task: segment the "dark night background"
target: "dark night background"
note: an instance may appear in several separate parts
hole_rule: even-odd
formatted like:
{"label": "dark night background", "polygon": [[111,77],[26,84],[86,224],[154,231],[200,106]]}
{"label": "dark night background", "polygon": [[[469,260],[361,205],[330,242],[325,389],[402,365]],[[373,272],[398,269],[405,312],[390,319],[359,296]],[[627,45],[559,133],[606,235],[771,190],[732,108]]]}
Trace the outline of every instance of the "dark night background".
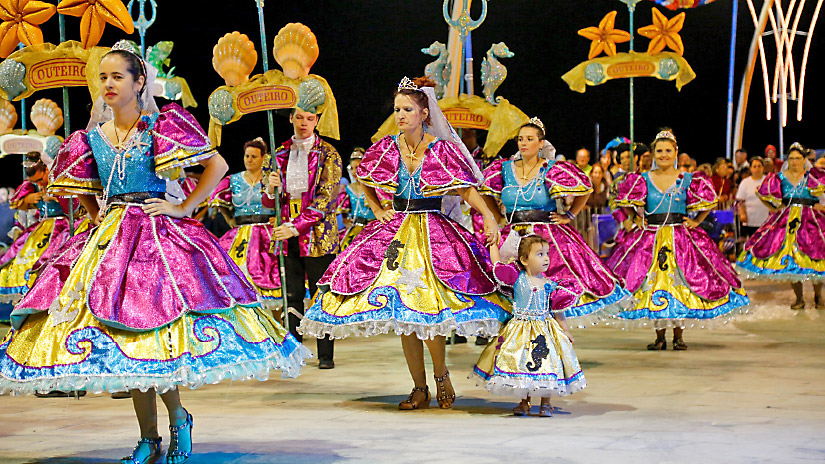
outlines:
{"label": "dark night background", "polygon": [[[629,21],[626,6],[617,0],[489,0],[489,14],[484,24],[472,34],[476,93],[481,95],[480,62],[490,45],[504,40],[516,56],[501,60],[510,74],[497,92],[530,116],[538,115],[548,128],[548,137],[561,153],[571,155],[579,146],[594,147],[594,124],[601,124],[601,146],[617,135],[628,135],[628,80],[613,80],[580,94],[570,90],[560,76],[588,57],[589,41],[575,34],[578,29],[596,25],[608,11],[619,10],[615,27],[628,31]],[[391,95],[400,77],[422,75],[426,64],[434,59],[418,51],[436,40],[447,42],[447,27],[442,18],[442,2],[434,0],[285,1],[266,0],[265,9],[270,68],[278,68],[271,54],[272,41],[279,29],[289,22],[300,22],[310,27],[318,39],[321,54],[311,72],[328,79],[338,103],[341,141],[331,141],[345,157],[355,145],[369,145],[369,138],[390,113]],[[636,79],[636,139],[649,142],[660,126],[672,126],[680,142],[680,149],[705,162],[725,154],[729,38],[732,0],[718,0],[711,5],[689,10],[681,35],[686,50],[684,55],[698,76],[678,93],[674,83],[648,78]],[[158,19],[147,33],[147,46],[166,39],[176,42],[170,58],[177,74],[188,80],[199,106],[191,110],[205,128],[208,124],[207,98],[223,81],[211,67],[212,48],[221,36],[235,30],[247,34],[261,53],[256,7],[253,0],[222,1],[158,0]],[[795,120],[796,103],[789,103],[789,122],[785,132],[786,147],[795,140],[814,148],[825,147],[825,131],[814,129],[823,125],[819,111],[825,100],[820,75],[825,54],[825,26],[820,25],[811,46],[802,123]],[[750,93],[744,144],[751,154],[761,154],[766,144],[779,144],[777,119],[766,121],[760,68],[757,64]],[[265,113],[256,113],[224,127],[221,151],[230,164],[230,173],[243,169],[241,143],[260,135],[268,141]],[[736,63],[735,100],[738,94],[753,27],[746,3],[740,0]],[[70,88],[72,131],[86,127],[90,99],[86,88]],[[17,186],[22,177],[18,156],[0,160],[2,185]],[[637,5],[636,29],[650,24],[654,2],[645,0]],[[43,26],[45,41],[58,43],[58,20],[55,16]],[[292,134],[286,119],[276,115],[276,140],[280,143]],[[126,34],[108,24],[100,45],[111,45]],[[79,40],[79,18],[66,17],[68,39]],[[60,90],[49,90],[28,98],[29,107],[37,98],[50,98],[60,103]],[[808,2],[801,24],[807,29],[816,2]],[[636,51],[645,51],[649,40],[636,34]],[[805,37],[799,36],[795,46],[797,61],[801,60]],[[772,36],[765,39],[767,50],[774,49]],[[475,1],[473,9],[477,18],[480,1]],[[512,141],[503,153],[515,151]],[[627,51],[628,44],[619,44],[619,51]],[[676,13],[660,8],[670,18]],[[263,72],[260,62],[253,74]],[[137,32],[128,38],[139,41]]]}

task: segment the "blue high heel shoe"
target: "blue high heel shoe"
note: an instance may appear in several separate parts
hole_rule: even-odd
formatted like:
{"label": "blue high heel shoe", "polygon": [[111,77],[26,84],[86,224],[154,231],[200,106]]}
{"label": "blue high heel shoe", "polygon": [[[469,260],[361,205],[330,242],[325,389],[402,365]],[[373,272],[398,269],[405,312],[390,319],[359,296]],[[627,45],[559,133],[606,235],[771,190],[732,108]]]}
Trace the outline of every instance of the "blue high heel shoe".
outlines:
{"label": "blue high heel shoe", "polygon": [[[169,448],[166,454],[166,460],[167,464],[183,464],[190,458],[192,450],[192,443],[191,434],[193,427],[193,417],[184,409],[187,415],[186,419],[183,424],[176,426],[169,425],[170,433],[170,443]],[[184,451],[179,449],[179,433],[184,430],[188,430],[189,434],[189,451]],[[177,460],[178,458],[182,458],[182,460]]]}
{"label": "blue high heel shoe", "polygon": [[[162,439],[160,436],[155,439],[145,438],[141,438],[138,442],[130,456],[121,458],[121,464],[144,464],[155,463],[161,454],[161,443]],[[154,451],[142,457],[138,454],[144,446],[150,447],[154,446]]]}

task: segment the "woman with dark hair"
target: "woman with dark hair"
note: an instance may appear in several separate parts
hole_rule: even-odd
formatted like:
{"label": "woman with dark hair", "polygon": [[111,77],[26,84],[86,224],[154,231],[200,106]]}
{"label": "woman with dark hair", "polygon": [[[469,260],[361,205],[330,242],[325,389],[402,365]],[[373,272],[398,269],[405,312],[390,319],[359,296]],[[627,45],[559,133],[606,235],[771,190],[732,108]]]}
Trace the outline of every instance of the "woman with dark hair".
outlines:
{"label": "woman with dark hair", "polygon": [[[716,323],[725,323],[748,306],[749,300],[735,271],[706,232],[698,226],[716,205],[717,197],[709,178],[700,172],[684,173],[677,166],[678,147],[674,134],[667,130],[659,132],[651,146],[654,158],[653,168],[650,172],[629,174],[619,187],[614,203],[623,210],[625,234],[606,262],[625,282],[635,299],[634,307],[617,314],[627,327],[652,327],[656,332],[656,340],[647,346],[647,350],[663,350],[667,349],[666,328],[673,328],[673,350],[686,350],[682,331],[687,327],[703,327]],[[698,213],[694,218],[689,213]]]}
{"label": "woman with dark hair", "polygon": [[741,236],[748,237],[752,236],[761,225],[767,220],[769,213],[767,206],[761,200],[757,191],[764,179],[764,168],[765,162],[763,158],[759,157],[752,157],[748,164],[750,172],[750,176],[743,178],[740,183],[735,197],[738,203],[738,213],[739,213]]}
{"label": "woman with dark hair", "polygon": [[[564,315],[574,326],[585,327],[611,317],[627,302],[629,294],[571,224],[584,208],[593,188],[589,178],[572,163],[554,160],[555,149],[545,138],[544,124],[536,117],[519,129],[517,137],[519,152],[510,159],[497,161],[484,170],[485,182],[481,192],[492,206],[497,199],[504,206],[507,225],[502,231],[503,240],[501,246],[502,261],[515,260],[521,236],[533,234],[541,236],[549,242],[550,264],[544,275],[570,291],[563,297],[554,299],[551,306],[554,311],[565,310]],[[572,205],[565,211],[559,210],[558,202],[566,197],[573,197]]]}
{"label": "woman with dark hair", "polygon": [[825,234],[825,206],[818,201],[825,192],[825,170],[811,166],[805,158],[806,149],[796,142],[789,149],[786,163],[778,174],[772,172],[766,176],[756,193],[772,212],[764,224],[751,236],[737,262],[739,269],[747,278],[763,278],[790,282],[796,298],[790,308],[798,310],[805,308],[802,285],[804,281],[811,281],[814,289],[814,301],[816,309],[825,309],[825,302],[822,298],[821,290],[825,277],[825,246],[822,239]]}
{"label": "woman with dark hair", "polygon": [[[27,153],[23,163],[26,179],[17,189],[9,201],[11,209],[16,209],[28,217],[29,211],[35,210],[34,224],[24,224],[24,229],[0,259],[0,302],[16,302],[29,290],[39,268],[55,254],[69,239],[71,235],[67,214],[69,207],[69,199],[57,199],[46,192],[50,170],[45,162],[52,163],[47,156],[35,151]],[[91,222],[86,216],[85,211],[76,209],[73,216],[80,219],[75,222],[75,233],[80,233],[90,228]],[[77,208],[78,203],[75,199],[73,207]]]}
{"label": "woman with dark hair", "polygon": [[[17,306],[12,319],[13,329],[0,347],[0,392],[28,393],[46,390],[130,391],[141,434],[133,453],[120,462],[128,464],[155,462],[162,452],[157,425],[156,394],[160,394],[169,416],[171,442],[165,458],[168,464],[182,464],[192,453],[192,416],[181,405],[178,386],[194,388],[226,379],[267,378],[271,369],[283,369],[285,376],[296,376],[309,353],[262,309],[253,286],[200,223],[188,217],[218,183],[228,167],[191,114],[173,103],[159,112],[147,90],[154,75],[128,43],[122,40],[100,60],[98,80],[103,97],[95,106],[88,130],[75,131],[64,143],[55,161],[48,192],[58,195],[76,195],[100,225],[89,233],[74,238],[41,272],[33,286]],[[205,169],[197,186],[180,205],[165,201],[166,179],[178,176],[184,166],[200,163]],[[93,194],[102,195],[106,209],[100,210]]]}
{"label": "woman with dark hair", "polygon": [[220,238],[219,242],[221,246],[254,286],[267,308],[273,311],[280,309],[280,299],[282,295],[278,256],[270,251],[270,244],[273,233],[273,228],[268,219],[277,212],[262,205],[262,193],[263,189],[262,166],[264,158],[268,153],[267,145],[260,137],[243,144],[245,170],[223,178],[211,196],[210,206],[218,208],[232,228]]}
{"label": "woman with dark hair", "polygon": [[[428,408],[431,400],[425,372],[423,346],[427,345],[432,358],[439,407],[452,408],[455,396],[445,360],[445,337],[454,330],[460,335],[496,335],[501,322],[509,317],[511,304],[496,291],[489,254],[474,235],[441,213],[442,196],[456,193],[484,216],[485,232],[488,244],[499,240],[499,230],[495,218],[475,189],[482,179],[481,173],[467,150],[438,107],[433,83],[424,77],[411,81],[404,77],[394,97],[395,120],[402,134],[383,138],[368,149],[356,171],[368,204],[377,219],[365,227],[336,259],[318,283],[322,291],[301,322],[300,331],[320,338],[330,334],[335,339],[357,334],[367,336],[393,331],[399,334],[414,387],[408,398],[399,404],[399,410]],[[392,206],[384,208],[376,193],[378,189],[394,194]]]}

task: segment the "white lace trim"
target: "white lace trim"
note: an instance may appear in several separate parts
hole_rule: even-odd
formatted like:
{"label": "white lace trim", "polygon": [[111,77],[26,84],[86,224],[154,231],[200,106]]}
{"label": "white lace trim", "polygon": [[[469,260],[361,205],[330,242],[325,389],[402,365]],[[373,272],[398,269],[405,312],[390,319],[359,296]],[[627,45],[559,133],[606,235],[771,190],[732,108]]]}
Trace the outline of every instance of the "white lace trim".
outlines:
{"label": "white lace trim", "polygon": [[486,319],[457,324],[454,318],[435,325],[425,325],[400,322],[395,320],[383,321],[368,321],[344,325],[333,325],[311,320],[304,318],[298,328],[299,333],[320,338],[328,335],[333,339],[340,339],[352,336],[360,336],[367,337],[389,333],[391,329],[396,335],[410,335],[415,333],[418,338],[424,340],[432,339],[437,336],[450,336],[454,329],[459,336],[477,336],[492,337],[497,336],[501,323],[496,319]]}
{"label": "white lace trim", "polygon": [[487,381],[475,372],[472,372],[468,378],[475,381],[477,386],[485,389],[494,395],[505,396],[514,396],[521,399],[524,399],[529,396],[535,398],[542,398],[554,396],[568,396],[573,394],[586,388],[586,381],[583,376],[580,380],[574,381],[567,385],[552,381],[540,381],[533,379],[526,379],[506,378],[498,376],[493,376]]}

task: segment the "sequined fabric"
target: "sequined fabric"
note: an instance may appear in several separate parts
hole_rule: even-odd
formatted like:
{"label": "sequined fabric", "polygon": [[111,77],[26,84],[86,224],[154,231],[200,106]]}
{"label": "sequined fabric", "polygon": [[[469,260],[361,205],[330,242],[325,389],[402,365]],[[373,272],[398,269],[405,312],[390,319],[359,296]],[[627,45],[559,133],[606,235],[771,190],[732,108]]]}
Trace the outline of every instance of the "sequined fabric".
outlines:
{"label": "sequined fabric", "polygon": [[[350,335],[371,335],[391,331],[402,334],[414,333],[422,340],[449,333],[453,329],[462,334],[496,334],[499,322],[509,318],[510,303],[496,292],[488,252],[467,230],[437,211],[413,213],[397,212],[391,221],[385,224],[375,221],[367,225],[355,238],[350,246],[335,259],[317,285],[328,288],[307,312],[299,330],[317,336],[329,334],[338,339]],[[400,161],[400,153],[395,139],[388,137],[373,145],[366,153],[358,170],[359,177],[366,183],[394,189],[396,199],[420,200],[424,198],[439,198],[431,193],[472,186],[471,171],[450,171],[449,167],[463,166],[462,156],[453,144],[439,140],[430,144],[418,168],[412,174]],[[401,171],[393,176],[391,183],[382,183],[370,176],[376,173],[383,176],[388,166]],[[441,185],[430,184],[427,179],[442,179]]]}
{"label": "sequined fabric", "polygon": [[780,209],[771,214],[765,223],[749,239],[737,263],[740,270],[748,277],[793,281],[812,280],[825,282],[825,213],[807,205],[793,204],[783,205],[783,201],[790,203],[793,198],[812,200],[825,193],[825,171],[813,167],[797,185],[791,184],[783,173],[768,175],[758,191],[759,197]]}
{"label": "sequined fabric", "polygon": [[[617,276],[621,277],[637,301],[634,308],[620,313],[618,318],[654,327],[681,326],[707,326],[711,320],[723,322],[745,310],[749,302],[736,272],[704,230],[677,225],[652,226],[627,233],[617,244],[607,263]],[[644,204],[645,212],[660,214],[681,211],[694,211],[712,208],[716,202],[716,196],[705,174],[682,175],[670,188],[663,192],[655,186],[646,174],[630,173],[618,188],[617,207],[637,207]]]}
{"label": "sequined fabric", "polygon": [[571,342],[550,313],[548,302],[565,291],[557,289],[556,282],[548,281],[545,285],[535,286],[522,271],[515,282],[504,282],[514,288],[513,318],[500,331],[497,337],[485,347],[473,370],[478,383],[494,394],[524,398],[528,396],[544,397],[569,395],[586,387],[585,379]]}
{"label": "sequined fabric", "polygon": [[[572,292],[554,299],[552,303],[552,310],[564,310],[571,324],[581,327],[612,317],[629,299],[629,293],[622,286],[620,282],[585,242],[579,233],[568,224],[551,224],[543,222],[509,224],[502,229],[501,246],[516,239],[510,234],[537,234],[549,242],[550,265],[544,275]],[[519,184],[513,162],[508,160],[494,162],[485,171],[485,183],[481,193],[499,198],[506,209],[506,217],[510,219],[515,211],[535,210],[556,211],[556,199],[569,195],[577,196],[588,194],[592,189],[589,179],[574,164],[562,162],[551,162],[543,165],[533,180],[523,185]]]}

